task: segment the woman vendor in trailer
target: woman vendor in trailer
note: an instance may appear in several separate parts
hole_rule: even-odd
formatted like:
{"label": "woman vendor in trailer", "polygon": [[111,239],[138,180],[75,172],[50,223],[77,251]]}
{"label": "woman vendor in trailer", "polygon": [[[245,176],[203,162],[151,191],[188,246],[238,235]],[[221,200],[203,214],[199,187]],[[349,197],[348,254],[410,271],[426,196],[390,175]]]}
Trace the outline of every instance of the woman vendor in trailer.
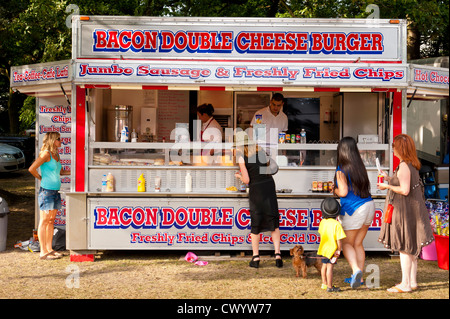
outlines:
{"label": "woman vendor in trailer", "polygon": [[218,143],[222,142],[222,128],[220,124],[214,119],[213,115],[214,111],[214,107],[210,104],[205,104],[197,106],[197,117],[201,120],[202,124],[201,133],[201,141],[204,142],[218,142]]}

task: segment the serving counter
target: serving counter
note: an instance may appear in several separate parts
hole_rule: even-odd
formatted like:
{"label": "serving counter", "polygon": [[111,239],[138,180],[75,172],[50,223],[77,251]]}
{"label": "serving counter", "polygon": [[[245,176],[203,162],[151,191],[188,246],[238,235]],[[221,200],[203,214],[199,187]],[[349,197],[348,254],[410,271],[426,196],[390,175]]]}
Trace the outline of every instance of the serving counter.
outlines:
{"label": "serving counter", "polygon": [[[221,155],[216,157],[198,155],[207,147],[206,143],[134,143],[94,142],[90,145],[87,185],[87,192],[70,192],[66,194],[68,208],[72,213],[67,217],[68,249],[75,250],[142,249],[241,250],[251,250],[248,195],[243,186],[239,184],[234,174],[238,171],[232,151],[232,143],[221,143]],[[300,243],[308,250],[317,249],[320,241],[317,231],[321,219],[320,204],[324,197],[333,196],[327,192],[313,192],[313,181],[329,182],[334,180],[335,162],[337,144],[279,144],[277,148],[278,173],[273,176],[276,184],[279,206],[282,249],[287,250]],[[366,249],[371,250],[383,249],[377,242],[378,231],[380,227],[385,194],[376,189],[377,171],[374,159],[378,157],[381,161],[383,170],[389,171],[388,144],[358,144],[367,168],[369,177],[372,182],[372,192],[376,205],[376,215],[366,240]],[[114,192],[102,192],[102,178],[109,174],[114,177]],[[261,234],[261,250],[272,249],[270,234]],[[137,192],[138,179],[141,175],[145,178],[146,187],[144,192]],[[192,178],[192,190],[186,192],[185,183],[188,172]],[[155,191],[155,181],[160,178],[160,187]]]}

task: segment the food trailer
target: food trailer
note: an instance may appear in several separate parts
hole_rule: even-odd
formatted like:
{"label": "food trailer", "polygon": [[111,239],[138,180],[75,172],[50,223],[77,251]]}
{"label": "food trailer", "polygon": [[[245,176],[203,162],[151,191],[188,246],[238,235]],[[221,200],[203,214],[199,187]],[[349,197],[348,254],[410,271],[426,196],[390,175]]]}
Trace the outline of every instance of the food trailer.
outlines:
{"label": "food trailer", "polygon": [[[329,19],[195,18],[89,16],[74,16],[72,24],[73,44],[71,60],[12,68],[11,86],[19,91],[37,96],[37,144],[45,132],[56,130],[61,133],[63,146],[60,151],[63,164],[71,168],[71,176],[65,178],[62,188],[64,207],[57,222],[66,228],[67,247],[72,253],[91,258],[97,250],[224,250],[245,251],[251,249],[249,203],[245,185],[240,185],[234,175],[238,170],[233,150],[236,131],[254,132],[250,122],[256,110],[268,106],[273,93],[282,93],[285,99],[283,110],[288,117],[290,142],[277,143],[272,151],[280,170],[275,176],[280,216],[281,248],[286,251],[299,243],[307,250],[317,250],[320,240],[317,230],[321,219],[320,204],[325,197],[332,195],[324,190],[334,178],[337,143],[343,136],[353,136],[357,141],[372,184],[371,192],[376,204],[376,214],[365,241],[366,250],[385,250],[377,240],[383,213],[385,192],[377,190],[377,158],[383,171],[390,172],[399,164],[391,153],[390,142],[395,135],[406,132],[406,111],[410,69],[406,61],[406,20]],[[210,102],[215,108],[214,117],[224,129],[222,143],[201,142],[196,107]],[[273,250],[270,234],[260,234],[260,250]],[[440,69],[440,74],[448,91],[448,70]],[[296,136],[306,130],[306,143],[300,143]]]}

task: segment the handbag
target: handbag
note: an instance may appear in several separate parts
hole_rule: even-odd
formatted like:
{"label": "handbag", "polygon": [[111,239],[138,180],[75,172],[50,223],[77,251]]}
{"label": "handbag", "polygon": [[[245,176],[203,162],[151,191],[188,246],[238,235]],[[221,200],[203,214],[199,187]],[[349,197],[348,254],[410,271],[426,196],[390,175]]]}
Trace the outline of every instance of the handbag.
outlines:
{"label": "handbag", "polygon": [[393,208],[394,208],[392,204],[388,204],[385,214],[384,219],[384,223],[390,224],[392,221]]}
{"label": "handbag", "polygon": [[278,172],[279,168],[277,162],[271,157],[269,157],[268,170],[268,174],[273,175],[274,175]]}
{"label": "handbag", "polygon": [[260,174],[263,174],[274,175],[278,172],[279,168],[279,167],[276,161],[270,155],[266,154],[265,155],[265,161],[266,161],[265,165],[260,166]]}

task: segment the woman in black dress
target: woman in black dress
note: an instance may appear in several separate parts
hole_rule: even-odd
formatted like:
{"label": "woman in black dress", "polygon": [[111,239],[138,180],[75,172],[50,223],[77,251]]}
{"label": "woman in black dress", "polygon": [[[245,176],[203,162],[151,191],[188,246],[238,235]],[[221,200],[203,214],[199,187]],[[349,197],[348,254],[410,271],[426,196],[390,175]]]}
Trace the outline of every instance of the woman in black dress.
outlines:
{"label": "woman in black dress", "polygon": [[250,140],[245,132],[239,132],[236,136],[237,153],[236,158],[240,168],[240,173],[236,173],[236,177],[240,179],[244,184],[249,184],[249,201],[251,221],[251,236],[253,255],[252,259],[249,265],[258,269],[260,260],[259,253],[259,247],[260,233],[270,231],[275,249],[276,267],[283,267],[280,248],[279,213],[274,180],[270,174],[268,165],[269,161],[268,157],[263,149]]}

